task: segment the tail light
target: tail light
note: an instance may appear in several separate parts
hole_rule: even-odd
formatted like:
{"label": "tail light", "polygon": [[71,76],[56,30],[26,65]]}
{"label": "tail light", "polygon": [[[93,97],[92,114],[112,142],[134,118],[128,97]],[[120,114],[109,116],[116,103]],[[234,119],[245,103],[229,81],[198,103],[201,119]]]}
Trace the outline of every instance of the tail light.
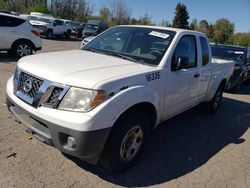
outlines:
{"label": "tail light", "polygon": [[40,37],[40,32],[35,30],[30,31],[35,35],[39,37]]}

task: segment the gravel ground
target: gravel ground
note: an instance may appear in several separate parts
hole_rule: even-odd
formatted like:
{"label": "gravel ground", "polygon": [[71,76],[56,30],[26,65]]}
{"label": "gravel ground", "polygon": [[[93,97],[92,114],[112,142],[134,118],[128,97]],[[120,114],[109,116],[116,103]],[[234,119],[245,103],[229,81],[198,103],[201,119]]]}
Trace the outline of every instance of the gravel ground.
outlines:
{"label": "gravel ground", "polygon": [[[56,149],[45,144],[34,138],[30,137],[31,135],[24,131],[21,125],[17,124],[11,117],[4,104],[5,100],[5,85],[7,80],[11,75],[16,65],[16,59],[5,53],[0,53],[0,187],[16,187],[20,188],[37,187],[113,187],[121,186],[128,187],[144,187],[149,186],[156,187],[211,188],[250,188],[250,132],[249,128],[250,124],[250,86],[245,85],[239,90],[238,94],[224,94],[223,100],[220,109],[215,115],[209,116],[202,113],[197,109],[190,110],[163,123],[151,136],[148,141],[140,159],[133,168],[124,174],[114,175],[110,173],[98,166],[88,164],[74,158],[68,158],[62,154]],[[39,53],[64,50],[76,49],[81,45],[79,41],[73,39],[69,41],[61,39],[47,40],[43,39],[43,50]]]}

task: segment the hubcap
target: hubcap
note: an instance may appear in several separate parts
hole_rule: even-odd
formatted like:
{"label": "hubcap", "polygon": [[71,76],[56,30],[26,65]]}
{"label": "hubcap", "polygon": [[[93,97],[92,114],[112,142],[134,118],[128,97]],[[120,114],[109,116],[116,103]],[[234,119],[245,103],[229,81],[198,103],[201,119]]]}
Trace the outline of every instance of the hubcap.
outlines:
{"label": "hubcap", "polygon": [[17,54],[21,57],[26,56],[31,54],[31,49],[28,45],[24,44],[22,44],[18,46],[17,49]]}
{"label": "hubcap", "polygon": [[136,156],[140,149],[142,144],[143,140],[144,133],[142,129],[139,125],[137,125],[129,130],[125,136],[121,145],[120,150],[120,156],[123,161],[128,162],[130,161]]}

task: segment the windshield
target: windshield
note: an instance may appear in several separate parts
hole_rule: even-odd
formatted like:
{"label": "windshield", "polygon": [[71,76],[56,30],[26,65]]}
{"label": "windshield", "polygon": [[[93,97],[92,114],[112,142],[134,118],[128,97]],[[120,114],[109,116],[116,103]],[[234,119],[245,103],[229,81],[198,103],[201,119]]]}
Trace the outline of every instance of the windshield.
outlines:
{"label": "windshield", "polygon": [[85,31],[97,31],[98,29],[98,25],[96,25],[86,24],[84,28]]}
{"label": "windshield", "polygon": [[41,21],[47,23],[52,23],[53,21],[54,20],[50,19],[39,17],[35,17],[31,18],[32,20]]}
{"label": "windshield", "polygon": [[83,50],[90,50],[98,53],[104,53],[104,54],[117,56],[123,58],[127,57],[126,59],[130,60],[134,59],[134,62],[143,63],[151,65],[158,65],[169,46],[175,34],[175,32],[167,30],[155,29],[151,28],[129,27],[115,27],[100,35],[100,36],[96,38],[85,46],[84,46]]}
{"label": "windshield", "polygon": [[232,60],[237,61],[244,61],[244,49],[235,47],[225,46],[213,46],[213,45],[211,46],[212,52],[212,56],[215,57],[219,58]]}

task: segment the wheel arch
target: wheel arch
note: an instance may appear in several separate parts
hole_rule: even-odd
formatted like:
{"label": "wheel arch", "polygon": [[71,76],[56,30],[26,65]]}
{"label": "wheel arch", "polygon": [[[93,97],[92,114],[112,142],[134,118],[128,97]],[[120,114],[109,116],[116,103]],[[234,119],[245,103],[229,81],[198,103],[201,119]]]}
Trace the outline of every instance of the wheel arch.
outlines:
{"label": "wheel arch", "polygon": [[12,51],[14,47],[14,46],[19,43],[24,42],[26,42],[30,44],[32,48],[32,50],[35,50],[35,46],[33,42],[31,40],[24,38],[20,38],[22,39],[18,39],[13,42],[11,46]]}
{"label": "wheel arch", "polygon": [[152,103],[148,102],[139,102],[141,103],[134,104],[134,105],[130,107],[122,113],[120,115],[114,124],[114,126],[115,126],[117,122],[122,121],[125,117],[129,116],[129,114],[140,112],[145,114],[148,118],[149,122],[149,132],[152,132],[156,126],[157,120],[157,111],[155,107]]}
{"label": "wheel arch", "polygon": [[225,78],[220,82],[219,87],[223,87],[223,90],[225,90],[227,85],[227,79]]}

